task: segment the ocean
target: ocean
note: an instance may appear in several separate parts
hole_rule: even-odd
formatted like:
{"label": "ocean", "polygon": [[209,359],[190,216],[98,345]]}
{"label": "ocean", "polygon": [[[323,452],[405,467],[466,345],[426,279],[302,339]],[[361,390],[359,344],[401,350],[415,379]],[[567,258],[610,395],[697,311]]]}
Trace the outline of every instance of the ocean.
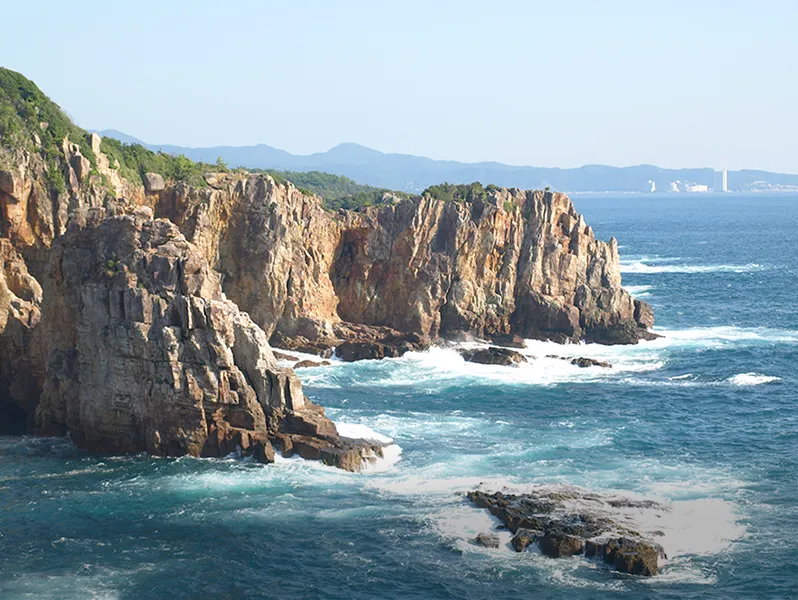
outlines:
{"label": "ocean", "polygon": [[[530,344],[525,353],[537,358],[518,368],[466,364],[453,349],[437,348],[405,357],[298,370],[307,392],[347,433],[377,435],[394,440],[385,460],[363,474],[352,474],[292,457],[267,467],[246,460],[87,456],[62,439],[0,436],[0,598],[7,599],[291,598],[359,599],[608,598],[663,599],[798,598],[798,196],[782,194],[608,195],[575,195],[574,202],[601,239],[619,239],[624,286],[654,306],[660,339],[633,346]],[[659,500],[666,510],[641,509],[631,517],[658,529],[669,557],[658,576],[647,578],[625,575],[579,557],[550,559],[537,552],[482,548],[471,542],[477,533],[494,530],[498,521],[466,501],[462,494],[479,486],[486,491],[576,487],[593,492]],[[580,368],[546,354],[590,357],[610,361],[614,368]]]}

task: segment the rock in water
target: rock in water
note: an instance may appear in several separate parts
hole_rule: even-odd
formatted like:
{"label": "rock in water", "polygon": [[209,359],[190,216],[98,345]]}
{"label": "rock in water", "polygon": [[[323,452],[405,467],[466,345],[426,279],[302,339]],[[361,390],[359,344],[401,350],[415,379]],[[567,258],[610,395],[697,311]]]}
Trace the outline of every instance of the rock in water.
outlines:
{"label": "rock in water", "polygon": [[542,531],[519,528],[515,533],[511,541],[511,544],[516,552],[521,552],[537,540],[538,537],[542,535]]}
{"label": "rock in water", "polygon": [[311,368],[316,367],[329,366],[331,363],[325,360],[320,362],[309,360],[304,360],[296,363],[293,367],[294,369],[305,368]]}
{"label": "rock in water", "polygon": [[350,470],[359,470],[363,460],[382,452],[377,446],[341,440],[332,422],[304,396],[300,382],[291,369],[278,367],[263,330],[222,295],[219,278],[196,248],[168,220],[152,220],[147,208],[125,216],[108,216],[103,208],[75,212],[68,230],[53,246],[42,308],[45,343],[48,349],[44,382],[36,417],[40,432],[62,435],[68,433],[78,446],[98,453],[127,453],[144,451],[156,455],[224,456],[232,452],[251,454],[263,462],[273,462],[272,443],[288,439],[301,454]]}
{"label": "rock in water", "polygon": [[[468,492],[467,496],[476,506],[487,509],[504,523],[514,535],[510,543],[517,552],[521,552],[533,543],[537,544],[543,554],[554,558],[583,554],[588,558],[601,559],[619,571],[637,575],[652,576],[658,574],[658,557],[666,557],[661,547],[641,534],[630,530],[625,524],[613,521],[610,517],[575,508],[575,501],[582,499],[589,501],[590,506],[624,506],[631,505],[652,508],[658,506],[654,503],[625,502],[614,499],[603,501],[600,497],[572,490],[564,492],[544,492],[515,495],[500,493],[490,494],[479,491]],[[617,532],[624,532],[624,537],[618,537]]]}
{"label": "rock in water", "polygon": [[522,363],[527,361],[526,357],[517,351],[505,348],[493,347],[488,348],[472,349],[466,349],[460,350],[460,353],[466,361],[490,365],[517,366]]}
{"label": "rock in water", "polygon": [[487,548],[498,548],[500,545],[500,540],[497,534],[481,533],[476,536],[475,541],[476,544],[483,546]]}
{"label": "rock in water", "polygon": [[582,357],[570,359],[570,363],[579,367],[584,368],[595,366],[606,368],[612,368],[612,364],[608,362],[595,359]]}
{"label": "rock in water", "polygon": [[549,530],[545,531],[545,534],[537,539],[538,545],[542,553],[546,555],[554,558],[579,554],[583,553],[584,545],[584,540],[577,536],[565,534],[557,531]]}

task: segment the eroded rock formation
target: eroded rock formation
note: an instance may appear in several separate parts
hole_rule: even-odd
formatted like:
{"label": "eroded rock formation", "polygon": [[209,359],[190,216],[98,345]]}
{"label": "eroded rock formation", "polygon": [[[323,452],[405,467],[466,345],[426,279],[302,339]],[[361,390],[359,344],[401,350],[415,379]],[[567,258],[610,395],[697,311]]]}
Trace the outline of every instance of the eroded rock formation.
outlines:
{"label": "eroded rock formation", "polygon": [[[648,337],[654,316],[647,304],[633,299],[621,286],[617,242],[599,242],[566,195],[539,191],[493,189],[487,199],[468,203],[448,202],[422,197],[356,212],[325,212],[317,198],[305,195],[289,184],[277,184],[269,176],[216,174],[209,178],[210,188],[198,190],[179,185],[161,192],[154,200],[156,214],[176,222],[189,240],[199,245],[212,265],[223,274],[225,292],[284,347],[323,349],[349,342],[409,348],[424,347],[421,341],[467,333],[480,337],[516,336],[564,341],[586,340],[607,343],[634,343]],[[393,356],[373,347],[362,352],[366,357]]]}
{"label": "eroded rock formation", "polygon": [[287,454],[292,448],[350,470],[359,470],[361,459],[380,450],[341,441],[333,423],[325,417],[321,408],[309,403],[293,370],[278,368],[263,330],[222,295],[218,277],[194,246],[186,241],[175,225],[165,220],[151,220],[151,210],[143,208],[122,216],[109,216],[104,208],[75,211],[67,232],[54,243],[42,309],[48,348],[46,375],[36,417],[39,430],[50,434],[69,434],[78,446],[102,453],[126,453],[142,451],[157,455],[223,456],[239,449],[269,463],[273,458],[272,442],[279,443]]}
{"label": "eroded rock formation", "polygon": [[[438,337],[491,338],[522,347],[524,337],[629,344],[647,336],[654,317],[649,305],[633,300],[620,284],[617,244],[598,241],[565,195],[493,188],[485,199],[469,202],[446,202],[426,196],[356,211],[327,211],[319,199],[263,174],[219,173],[205,175],[207,187],[193,187],[147,172],[138,183],[122,178],[118,162],[103,155],[100,138],[93,133],[86,140],[93,156],[65,138],[56,163],[43,160],[35,134],[32,146],[3,148],[0,157],[0,415],[10,432],[31,431],[71,435],[79,445],[100,452],[150,452],[156,454],[224,455],[237,448],[269,461],[272,443],[287,455],[295,453],[354,470],[380,453],[379,447],[341,439],[321,409],[306,401],[293,371],[276,366],[268,340],[279,346],[329,357],[334,349],[345,360],[391,357],[426,347]],[[65,186],[54,187],[54,169],[60,169]]]}

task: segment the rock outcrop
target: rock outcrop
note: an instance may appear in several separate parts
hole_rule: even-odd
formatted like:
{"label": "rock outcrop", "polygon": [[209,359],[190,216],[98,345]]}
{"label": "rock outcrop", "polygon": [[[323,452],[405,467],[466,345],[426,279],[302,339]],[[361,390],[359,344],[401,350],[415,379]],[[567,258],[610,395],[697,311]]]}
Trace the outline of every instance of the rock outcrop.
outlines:
{"label": "rock outcrop", "polygon": [[[513,534],[511,545],[515,551],[520,552],[535,543],[542,553],[554,558],[578,555],[602,560],[620,571],[637,575],[652,576],[658,574],[658,560],[666,556],[661,546],[639,532],[631,529],[626,524],[616,520],[604,513],[578,506],[578,501],[582,500],[597,508],[606,505],[615,507],[632,506],[640,507],[638,501],[613,500],[606,502],[596,495],[580,494],[575,491],[541,492],[518,495],[498,493],[490,494],[480,491],[472,491],[467,494],[468,499],[478,507],[486,509],[500,520]],[[654,503],[644,503],[650,509]]]}
{"label": "rock outcrop", "polygon": [[[648,337],[653,315],[648,305],[632,298],[621,286],[617,242],[599,242],[565,195],[551,192],[493,189],[487,199],[467,203],[439,201],[426,196],[361,211],[325,212],[317,197],[307,196],[289,184],[279,184],[266,175],[214,174],[209,188],[199,190],[180,185],[160,192],[154,206],[157,214],[176,222],[188,239],[201,247],[210,263],[224,276],[224,291],[282,346],[331,348],[347,341],[381,343],[385,327],[395,332],[396,341],[411,333],[425,340],[467,334],[512,341],[520,337],[571,341],[584,340],[605,343],[633,343]],[[399,355],[376,348],[363,352],[364,357]],[[381,345],[399,347],[401,341]]]}
{"label": "rock outcrop", "polygon": [[38,400],[38,382],[42,375],[35,365],[33,339],[33,333],[40,320],[40,304],[42,300],[42,290],[37,280],[29,274],[24,261],[8,240],[0,238],[0,434],[19,434],[33,429],[35,411]]}
{"label": "rock outcrop", "polygon": [[[445,201],[426,195],[404,201],[395,196],[378,206],[358,211],[327,211],[319,198],[264,174],[233,172],[199,174],[191,164],[193,187],[153,171],[167,159],[153,155],[144,161],[79,129],[26,78],[0,68],[0,99],[9,105],[0,162],[0,421],[8,432],[69,433],[79,445],[101,452],[147,451],[156,454],[224,455],[237,448],[269,461],[273,443],[286,455],[295,453],[352,469],[380,454],[380,448],[340,438],[322,410],[305,400],[293,370],[278,367],[268,345],[346,360],[377,359],[425,349],[438,338],[492,338],[497,344],[523,347],[525,338],[631,344],[648,336],[654,315],[649,305],[632,299],[621,287],[616,242],[599,242],[565,195],[489,187],[483,198],[467,202]],[[501,360],[520,361],[505,349]]]}
{"label": "rock outcrop", "polygon": [[487,348],[469,349],[459,350],[465,361],[489,365],[516,366],[528,361],[524,355],[517,351],[506,348],[494,347],[492,346]]}
{"label": "rock outcrop", "polygon": [[78,446],[100,453],[126,453],[144,451],[156,455],[224,456],[237,450],[267,462],[273,460],[272,442],[281,446],[286,455],[293,451],[351,470],[359,470],[362,461],[379,455],[381,448],[341,439],[321,408],[305,399],[300,382],[291,369],[277,367],[264,332],[222,294],[219,278],[198,250],[182,236],[176,226],[165,220],[151,220],[151,210],[144,208],[123,216],[109,216],[104,208],[75,212],[68,230],[53,246],[41,315],[47,342],[46,374],[35,420],[41,433],[69,435]]}

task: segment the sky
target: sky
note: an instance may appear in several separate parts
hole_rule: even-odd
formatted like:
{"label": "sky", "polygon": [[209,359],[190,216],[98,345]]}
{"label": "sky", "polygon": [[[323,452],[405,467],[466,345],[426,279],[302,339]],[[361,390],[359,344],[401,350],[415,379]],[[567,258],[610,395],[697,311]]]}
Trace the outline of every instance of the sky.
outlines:
{"label": "sky", "polygon": [[557,1],[275,0],[210,2],[199,0],[42,2],[6,2],[0,48],[0,65],[26,74],[86,129],[114,128],[151,143],[193,146],[268,144],[300,155],[324,150],[343,142],[354,142],[380,150],[471,162],[489,160],[522,165],[572,167],[586,164],[633,165],[646,163],[666,167],[753,168],[798,173],[798,0],[565,0]]}

